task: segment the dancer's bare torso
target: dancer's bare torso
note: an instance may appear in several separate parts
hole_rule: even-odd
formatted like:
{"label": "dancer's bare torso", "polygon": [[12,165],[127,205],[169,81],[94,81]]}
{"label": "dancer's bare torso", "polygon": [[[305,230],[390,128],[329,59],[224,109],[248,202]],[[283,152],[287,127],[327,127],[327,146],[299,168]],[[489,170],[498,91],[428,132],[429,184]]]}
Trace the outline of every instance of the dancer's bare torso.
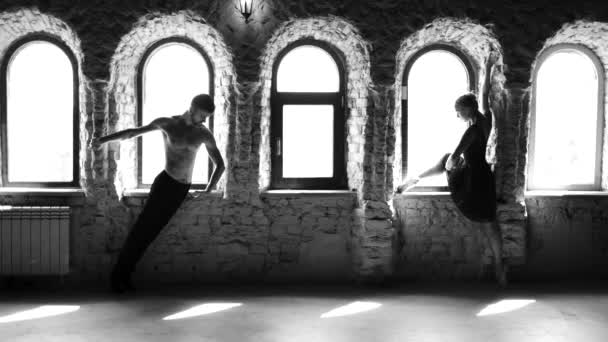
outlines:
{"label": "dancer's bare torso", "polygon": [[165,150],[165,171],[171,176],[179,182],[187,184],[191,183],[194,165],[197,153],[201,145],[210,142],[214,141],[211,131],[203,125],[190,125],[180,116],[174,116],[169,118],[159,118],[153,121],[153,124],[159,128],[163,134]]}

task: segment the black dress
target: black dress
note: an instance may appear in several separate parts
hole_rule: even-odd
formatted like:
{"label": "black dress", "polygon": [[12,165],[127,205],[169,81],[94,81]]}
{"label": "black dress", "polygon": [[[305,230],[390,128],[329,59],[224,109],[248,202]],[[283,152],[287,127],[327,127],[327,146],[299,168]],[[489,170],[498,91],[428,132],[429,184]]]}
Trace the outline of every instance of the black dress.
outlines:
{"label": "black dress", "polygon": [[495,220],[496,216],[496,196],[495,181],[493,173],[485,158],[486,147],[488,136],[481,125],[489,125],[491,128],[491,112],[485,115],[486,119],[478,120],[465,131],[463,138],[468,142],[468,146],[463,150],[464,161],[451,170],[446,172],[448,183],[452,198],[458,208],[464,216],[473,221],[480,222],[490,222]]}

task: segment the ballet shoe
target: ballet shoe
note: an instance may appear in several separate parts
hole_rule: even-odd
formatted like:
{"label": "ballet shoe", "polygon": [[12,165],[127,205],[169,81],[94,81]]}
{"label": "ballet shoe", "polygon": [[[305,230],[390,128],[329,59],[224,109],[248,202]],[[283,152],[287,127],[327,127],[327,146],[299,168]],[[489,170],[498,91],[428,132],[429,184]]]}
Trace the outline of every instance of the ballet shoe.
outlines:
{"label": "ballet shoe", "polygon": [[404,183],[397,188],[396,193],[399,194],[403,192],[405,192],[414,187],[419,181],[420,180],[416,178],[412,178],[405,181],[405,183]]}

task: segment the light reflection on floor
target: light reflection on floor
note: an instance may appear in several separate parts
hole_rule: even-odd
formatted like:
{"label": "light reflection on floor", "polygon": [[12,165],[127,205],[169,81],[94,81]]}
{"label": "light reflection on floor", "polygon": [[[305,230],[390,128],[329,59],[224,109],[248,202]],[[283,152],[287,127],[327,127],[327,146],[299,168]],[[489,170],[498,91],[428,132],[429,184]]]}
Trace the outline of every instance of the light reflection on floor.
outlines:
{"label": "light reflection on floor", "polygon": [[230,309],[236,307],[241,306],[241,303],[208,303],[196,306],[189,309],[163,318],[163,320],[174,320],[194,317],[218,312]]}
{"label": "light reflection on floor", "polygon": [[0,317],[0,323],[6,323],[43,318],[60,315],[72,312],[79,310],[80,306],[66,305],[43,305],[45,306],[40,306],[34,309],[19,312],[6,316]]}
{"label": "light reflection on floor", "polygon": [[536,302],[535,300],[519,299],[512,299],[510,300],[502,300],[496,303],[491,304],[486,307],[477,314],[477,316],[483,316],[499,314],[514,311],[525,307],[531,304]]}
{"label": "light reflection on floor", "polygon": [[382,304],[374,302],[363,302],[357,301],[347,305],[339,307],[323,314],[319,317],[324,318],[338,317],[342,316],[351,315],[364,312],[373,310],[379,308]]}
{"label": "light reflection on floor", "polygon": [[[549,284],[525,285],[500,291],[491,285],[449,285],[433,287],[409,283],[405,286],[384,289],[341,286],[246,286],[232,287],[208,286],[193,288],[166,287],[160,290],[140,290],[132,296],[115,296],[100,292],[0,291],[0,316],[5,322],[28,310],[40,307],[44,304],[80,304],[77,314],[65,314],[46,319],[19,321],[0,325],[0,341],[38,342],[43,341],[230,341],[350,342],[365,341],[567,341],[608,341],[608,285],[569,287]],[[489,315],[490,308],[503,308]],[[499,311],[512,313],[495,314]]]}

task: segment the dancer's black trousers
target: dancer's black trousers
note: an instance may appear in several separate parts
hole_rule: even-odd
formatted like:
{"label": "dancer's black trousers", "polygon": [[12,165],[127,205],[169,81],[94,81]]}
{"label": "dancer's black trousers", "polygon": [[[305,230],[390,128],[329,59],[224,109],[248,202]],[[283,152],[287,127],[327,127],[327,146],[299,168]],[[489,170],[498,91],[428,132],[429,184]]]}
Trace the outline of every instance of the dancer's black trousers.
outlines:
{"label": "dancer's black trousers", "polygon": [[112,272],[112,277],[125,279],[129,277],[134,270],[136,264],[152,241],[155,239],[163,228],[169,221],[183,202],[191,185],[179,182],[171,177],[163,170],[155,179],[151,186],[149,196],[140,214],[128,235]]}

